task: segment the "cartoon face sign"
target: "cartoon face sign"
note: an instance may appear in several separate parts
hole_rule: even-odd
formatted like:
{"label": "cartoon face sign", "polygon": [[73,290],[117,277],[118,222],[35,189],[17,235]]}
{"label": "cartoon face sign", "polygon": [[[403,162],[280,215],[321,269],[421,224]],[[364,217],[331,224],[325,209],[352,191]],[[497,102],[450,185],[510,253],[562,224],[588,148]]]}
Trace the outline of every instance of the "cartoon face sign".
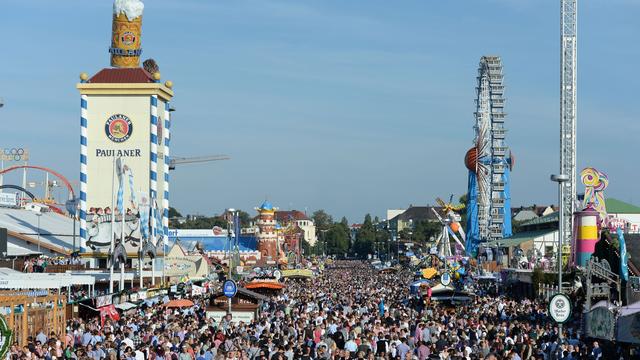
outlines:
{"label": "cartoon face sign", "polygon": [[121,143],[129,139],[131,135],[133,130],[133,126],[131,120],[127,116],[120,114],[116,114],[108,118],[105,124],[105,132],[108,138],[114,142]]}

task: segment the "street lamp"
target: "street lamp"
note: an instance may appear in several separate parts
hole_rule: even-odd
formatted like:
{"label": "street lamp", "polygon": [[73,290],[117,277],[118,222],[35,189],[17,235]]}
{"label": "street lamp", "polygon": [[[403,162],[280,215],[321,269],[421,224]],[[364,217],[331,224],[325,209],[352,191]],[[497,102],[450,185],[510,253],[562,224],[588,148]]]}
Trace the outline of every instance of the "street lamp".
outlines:
{"label": "street lamp", "polygon": [[38,211],[34,214],[36,215],[38,220],[37,221],[38,232],[37,233],[38,247],[38,251],[39,253],[41,249],[40,232],[40,219],[42,215],[42,213]]}
{"label": "street lamp", "polygon": [[232,226],[235,215],[235,211],[237,211],[233,208],[229,208],[227,210],[226,208],[227,218],[228,250],[228,279],[231,279],[232,270],[231,269],[232,264],[231,263],[231,226]]}
{"label": "street lamp", "polygon": [[[558,183],[559,220],[558,225],[559,236],[558,243],[557,255],[558,287],[558,293],[562,293],[562,247],[565,235],[564,232],[564,204],[563,200],[564,194],[564,188],[563,183],[569,181],[569,176],[565,174],[554,174],[550,176],[550,180],[554,182]],[[559,338],[562,339],[562,324],[558,324]]]}

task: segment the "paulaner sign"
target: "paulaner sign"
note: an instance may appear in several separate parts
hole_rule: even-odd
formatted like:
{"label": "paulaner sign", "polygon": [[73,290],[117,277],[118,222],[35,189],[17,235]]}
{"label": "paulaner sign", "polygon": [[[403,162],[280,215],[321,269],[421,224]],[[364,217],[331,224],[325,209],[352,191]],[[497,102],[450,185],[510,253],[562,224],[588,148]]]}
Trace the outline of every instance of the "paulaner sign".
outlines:
{"label": "paulaner sign", "polygon": [[141,157],[141,149],[137,149],[95,149],[95,156],[97,157]]}

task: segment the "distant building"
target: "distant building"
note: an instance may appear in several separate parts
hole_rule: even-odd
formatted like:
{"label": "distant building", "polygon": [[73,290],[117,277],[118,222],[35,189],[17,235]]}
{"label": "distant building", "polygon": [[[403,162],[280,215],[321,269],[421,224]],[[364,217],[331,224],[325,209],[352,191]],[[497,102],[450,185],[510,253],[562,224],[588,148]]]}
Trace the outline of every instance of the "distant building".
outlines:
{"label": "distant building", "polygon": [[359,231],[363,224],[352,224],[350,227],[350,236],[351,244],[355,243],[358,231]]}
{"label": "distant building", "polygon": [[403,213],[407,210],[405,209],[387,209],[386,214],[386,219],[390,220]]}
{"label": "distant building", "polygon": [[621,227],[628,233],[640,233],[640,207],[612,198],[606,198],[605,200],[606,208],[608,215],[613,218],[610,222],[610,226],[613,228]]}
{"label": "distant building", "polygon": [[309,218],[304,212],[297,210],[292,210],[288,211],[276,211],[275,214],[276,221],[283,226],[290,223],[292,220],[304,233],[304,239],[312,246],[316,243],[317,239],[316,231],[316,227],[312,219]]}
{"label": "distant building", "polygon": [[179,242],[183,248],[189,250],[194,249],[198,246],[210,257],[224,261],[229,257],[229,249],[235,250],[236,245],[241,259],[244,261],[255,261],[261,257],[257,249],[256,238],[254,235],[242,234],[238,237],[238,243],[235,244],[235,237],[233,233],[229,236],[226,229],[221,229],[217,234],[213,231],[209,229],[169,229],[169,243],[172,244]]}
{"label": "distant building", "polygon": [[532,205],[534,206],[526,207],[512,208],[512,217],[513,221],[520,222],[531,220],[543,216],[548,215],[558,210],[553,205],[549,206],[540,206]]}
{"label": "distant building", "polygon": [[186,218],[188,217],[172,217],[169,219],[170,223],[174,224],[178,224],[182,225],[186,223],[188,219]]}
{"label": "distant building", "polygon": [[526,208],[524,209],[518,210],[513,217],[513,221],[516,222],[521,222],[531,220],[539,217],[534,210]]}
{"label": "distant building", "polygon": [[[538,257],[552,258],[556,255],[558,240],[558,211],[554,211],[552,205],[547,207],[538,207],[523,209],[515,214],[514,220],[521,212],[523,217],[527,215],[531,216],[531,212],[536,212],[537,217],[525,221],[520,224],[520,231],[511,237],[490,242],[485,244],[485,247],[494,248],[498,247],[503,248],[504,252],[509,259],[512,259],[514,248],[519,248],[526,254],[536,253]],[[636,234],[640,234],[640,207],[612,198],[605,198],[606,209],[609,219],[609,226],[611,231],[615,231],[619,227],[623,228],[625,233]]]}
{"label": "distant building", "polygon": [[417,223],[426,220],[435,222],[439,221],[433,210],[434,210],[440,213],[443,209],[441,207],[423,206],[410,206],[408,209],[393,218],[389,219],[389,229],[393,232],[398,233],[405,229],[413,229]]}

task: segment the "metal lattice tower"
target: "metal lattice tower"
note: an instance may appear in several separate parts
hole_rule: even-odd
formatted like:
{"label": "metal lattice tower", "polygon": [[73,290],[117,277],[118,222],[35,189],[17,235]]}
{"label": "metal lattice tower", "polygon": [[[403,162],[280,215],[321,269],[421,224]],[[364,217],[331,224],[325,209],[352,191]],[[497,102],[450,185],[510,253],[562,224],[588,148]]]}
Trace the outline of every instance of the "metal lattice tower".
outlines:
{"label": "metal lattice tower", "polygon": [[576,130],[577,96],[577,0],[561,0],[561,67],[560,140],[560,173],[569,176],[569,181],[559,184],[563,187],[563,196],[561,200],[560,209],[564,216],[563,226],[564,230],[564,238],[561,242],[565,245],[570,244],[573,228],[573,213],[575,208],[576,196]]}
{"label": "metal lattice tower", "polygon": [[476,125],[475,125],[479,164],[478,179],[478,223],[480,239],[492,240],[502,238],[505,219],[505,190],[506,182],[505,173],[507,165],[508,149],[504,141],[506,130],[504,126],[505,115],[504,110],[505,100],[503,96],[504,92],[502,65],[500,57],[496,56],[482,56],[478,72],[478,78],[476,109]]}

